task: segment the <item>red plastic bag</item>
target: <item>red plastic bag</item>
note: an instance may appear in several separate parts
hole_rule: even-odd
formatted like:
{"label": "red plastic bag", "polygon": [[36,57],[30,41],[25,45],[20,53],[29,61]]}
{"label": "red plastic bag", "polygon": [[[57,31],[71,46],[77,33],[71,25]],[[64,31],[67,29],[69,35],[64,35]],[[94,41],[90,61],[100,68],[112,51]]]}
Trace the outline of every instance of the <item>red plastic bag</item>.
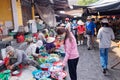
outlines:
{"label": "red plastic bag", "polygon": [[4,58],[4,63],[6,67],[9,63],[9,57],[5,57],[7,58]]}
{"label": "red plastic bag", "polygon": [[17,37],[17,42],[20,43],[24,42],[25,39],[24,35],[20,35],[18,36]]}

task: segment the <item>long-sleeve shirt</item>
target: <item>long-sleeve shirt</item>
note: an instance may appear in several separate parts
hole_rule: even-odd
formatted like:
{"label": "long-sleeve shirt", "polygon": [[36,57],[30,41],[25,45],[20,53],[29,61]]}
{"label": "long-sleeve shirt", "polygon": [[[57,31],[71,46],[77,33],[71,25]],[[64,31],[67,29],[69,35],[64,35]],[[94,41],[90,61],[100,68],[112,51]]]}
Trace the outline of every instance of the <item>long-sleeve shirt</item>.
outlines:
{"label": "long-sleeve shirt", "polygon": [[70,42],[70,39],[68,38],[66,39],[64,47],[65,49],[65,57],[63,61],[63,64],[66,65],[66,64],[69,58],[70,59],[74,59],[79,57],[79,52],[78,52],[76,40],[73,34],[72,35],[72,31],[70,34],[72,38]]}
{"label": "long-sleeve shirt", "polygon": [[16,49],[14,52],[14,56],[13,57],[17,59],[17,62],[13,64],[15,66],[13,67],[20,65],[18,64],[25,63],[28,59],[28,58],[24,51]]}
{"label": "long-sleeve shirt", "polygon": [[115,38],[113,31],[110,27],[101,27],[98,32],[97,38],[100,39],[99,48],[109,48],[111,45],[111,40],[114,40]]}

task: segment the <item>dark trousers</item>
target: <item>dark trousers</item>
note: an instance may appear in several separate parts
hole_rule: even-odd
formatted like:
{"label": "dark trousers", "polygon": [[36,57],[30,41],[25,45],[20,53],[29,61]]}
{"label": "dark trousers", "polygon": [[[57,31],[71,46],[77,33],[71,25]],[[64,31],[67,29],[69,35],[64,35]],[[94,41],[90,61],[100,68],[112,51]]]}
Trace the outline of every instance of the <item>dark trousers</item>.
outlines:
{"label": "dark trousers", "polygon": [[77,80],[77,66],[79,58],[74,58],[76,59],[69,59],[68,62],[68,67],[71,80]]}
{"label": "dark trousers", "polygon": [[76,42],[78,45],[78,35],[76,33],[75,38],[76,38]]}

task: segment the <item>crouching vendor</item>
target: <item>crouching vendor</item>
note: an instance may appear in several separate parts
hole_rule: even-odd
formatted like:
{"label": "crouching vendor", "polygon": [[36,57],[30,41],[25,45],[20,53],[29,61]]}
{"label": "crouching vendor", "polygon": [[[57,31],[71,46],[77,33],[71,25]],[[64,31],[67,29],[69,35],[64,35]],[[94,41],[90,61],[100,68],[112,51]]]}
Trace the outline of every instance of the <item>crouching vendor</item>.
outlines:
{"label": "crouching vendor", "polygon": [[55,39],[54,37],[48,37],[46,41],[47,42],[45,48],[46,46],[46,49],[49,54],[54,52],[55,51],[55,47],[56,47],[54,43]]}
{"label": "crouching vendor", "polygon": [[8,46],[6,49],[7,55],[8,53],[9,61],[7,65],[6,65],[8,69],[12,70],[16,70],[19,69],[19,65],[31,65],[37,68],[38,69],[40,69],[39,64],[35,61],[28,58],[24,51],[16,49],[15,50],[12,46]]}

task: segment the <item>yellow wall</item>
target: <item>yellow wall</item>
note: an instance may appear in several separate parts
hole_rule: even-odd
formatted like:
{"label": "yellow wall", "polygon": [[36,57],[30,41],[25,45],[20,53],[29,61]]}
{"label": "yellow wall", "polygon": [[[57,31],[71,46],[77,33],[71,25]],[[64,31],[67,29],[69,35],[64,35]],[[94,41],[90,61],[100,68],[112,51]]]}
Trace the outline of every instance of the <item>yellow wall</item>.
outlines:
{"label": "yellow wall", "polygon": [[18,17],[18,23],[19,25],[23,25],[22,12],[21,8],[21,4],[20,0],[19,0],[15,3],[17,3],[17,7]]}
{"label": "yellow wall", "polygon": [[[0,24],[1,22],[5,23],[5,21],[12,21],[13,23],[13,18],[12,14],[13,16],[12,11],[11,0],[0,0]],[[21,4],[20,0],[16,1],[17,6],[16,4],[17,8],[18,18],[18,23],[19,25],[23,25],[22,12],[21,8]],[[32,7],[32,16],[34,20],[34,7]]]}
{"label": "yellow wall", "polygon": [[12,15],[11,2],[10,0],[0,0],[0,21],[3,21],[3,23],[6,21],[12,21],[13,19],[12,20]]}

